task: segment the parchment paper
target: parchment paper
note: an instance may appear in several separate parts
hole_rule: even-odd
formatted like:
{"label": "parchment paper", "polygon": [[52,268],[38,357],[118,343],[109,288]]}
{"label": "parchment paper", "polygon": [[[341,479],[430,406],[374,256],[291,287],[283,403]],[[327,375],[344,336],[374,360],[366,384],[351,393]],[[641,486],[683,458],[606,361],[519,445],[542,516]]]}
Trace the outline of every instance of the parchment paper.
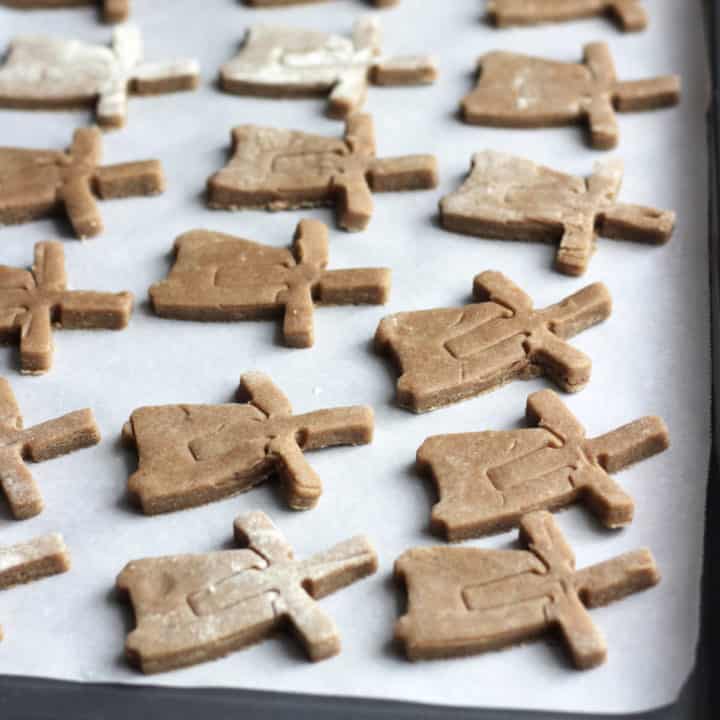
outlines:
{"label": "parchment paper", "polygon": [[[431,88],[371,89],[366,107],[375,116],[379,154],[436,153],[442,181],[437,191],[375,196],[376,212],[367,233],[349,234],[331,229],[331,267],[390,266],[395,274],[390,306],[322,309],[316,313],[316,345],[308,351],[282,348],[274,322],[211,324],[164,321],[149,313],[146,288],[166,275],[173,238],[192,228],[215,229],[279,246],[289,245],[297,219],[311,215],[334,225],[331,211],[280,213],[207,211],[201,198],[206,178],[225,163],[231,126],[253,122],[340,136],[343,124],[325,118],[323,100],[276,101],[224,95],[213,84],[220,66],[233,55],[250,23],[275,22],[346,32],[365,6],[353,0],[271,11],[250,10],[234,0],[134,0],[134,19],[143,28],[148,58],[195,55],[203,66],[202,88],[197,92],[130,101],[128,128],[105,136],[106,162],[161,158],[170,184],[164,197],[102,203],[106,234],[84,244],[72,238],[64,222],[49,221],[0,230],[0,262],[29,266],[35,241],[63,237],[73,288],[134,291],[139,301],[129,329],[121,333],[57,331],[54,368],[42,378],[21,377],[15,349],[0,350],[0,372],[11,380],[28,425],[88,405],[95,410],[105,438],[100,446],[33,467],[45,498],[46,512],[29,522],[15,522],[0,502],[0,543],[9,544],[52,531],[62,531],[74,557],[72,573],[0,594],[0,620],[7,635],[0,645],[0,673],[102,682],[147,683],[148,679],[127,666],[121,651],[133,618],[112,592],[115,577],[127,561],[145,556],[218,550],[229,545],[234,516],[258,508],[270,513],[302,557],[361,531],[370,534],[382,557],[378,574],[322,601],[341,629],[344,648],[340,657],[312,666],[292,638],[276,639],[218,661],[152,678],[162,685],[218,686],[395,699],[456,705],[606,712],[639,711],[673,701],[692,667],[697,637],[705,490],[709,450],[709,334],[706,239],[705,54],[699,1],[647,0],[652,23],[645,34],[624,35],[604,19],[502,32],[484,25],[481,0],[403,0],[398,8],[382,12],[388,53],[435,52],[440,58],[441,80]],[[598,279],[608,284],[616,303],[612,319],[572,341],[595,360],[591,385],[565,401],[594,436],[647,413],[662,414],[672,433],[673,449],[617,476],[637,502],[636,520],[628,530],[606,533],[581,506],[557,516],[582,566],[643,546],[650,546],[665,577],[660,587],[591,613],[610,646],[608,664],[589,672],[574,671],[560,645],[545,641],[473,658],[411,664],[389,642],[405,599],[390,579],[393,560],[410,546],[442,542],[427,531],[434,490],[413,471],[414,453],[425,437],[436,433],[515,428],[522,419],[526,396],[547,381],[517,382],[491,394],[418,417],[393,406],[395,371],[369,347],[376,324],[388,312],[455,305],[468,301],[473,276],[485,268],[502,270],[545,306]],[[588,149],[581,129],[564,128],[535,131],[493,130],[461,124],[455,115],[459,100],[471,88],[475,58],[489,49],[518,50],[567,61],[580,59],[583,42],[608,40],[622,79],[679,71],[685,87],[682,105],[676,109],[620,116],[620,154],[627,164],[621,200],[676,209],[680,218],[673,242],[661,249],[602,239],[586,278],[574,280],[552,271],[553,247],[496,242],[444,232],[436,220],[436,201],[461,183],[473,152],[486,148],[518,153],[563,170],[588,175],[594,162],[609,155]],[[308,455],[326,485],[317,510],[290,512],[272,484],[210,506],[158,517],[143,517],[125,498],[125,483],[137,460],[117,443],[121,426],[133,409],[144,404],[228,402],[241,371],[263,369],[287,392],[297,411],[347,404],[372,404],[377,414],[376,440],[366,448],[325,450]],[[90,8],[30,13],[0,9],[0,47],[16,33],[46,31],[105,43],[111,34]],[[91,120],[89,113],[0,112],[0,143],[62,149],[74,130]],[[510,547],[515,532],[469,543],[484,547]]]}

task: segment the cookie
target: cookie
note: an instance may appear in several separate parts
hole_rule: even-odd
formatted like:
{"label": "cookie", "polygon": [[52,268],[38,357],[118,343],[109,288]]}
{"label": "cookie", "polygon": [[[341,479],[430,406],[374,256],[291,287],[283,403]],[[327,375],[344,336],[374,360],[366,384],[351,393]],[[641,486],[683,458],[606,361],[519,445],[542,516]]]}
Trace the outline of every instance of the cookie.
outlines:
{"label": "cookie", "polygon": [[581,123],[589,125],[591,145],[599,149],[608,149],[617,146],[619,134],[615,113],[647,110],[677,105],[680,97],[680,78],[675,75],[628,82],[618,82],[609,47],[604,43],[591,43],[584,46],[584,57],[581,63],[557,62],[510,52],[491,52],[478,59],[479,76],[476,88],[462,100],[461,109],[463,119],[470,124],[516,128],[531,128]]}
{"label": "cookie", "polygon": [[63,210],[68,217],[76,235],[81,238],[94,237],[104,230],[96,200],[155,195],[164,192],[165,182],[160,161],[153,160],[101,166],[102,136],[98,128],[83,128],[74,133],[72,145],[68,152],[5,147],[0,147],[0,225],[20,224]]}
{"label": "cookie", "polygon": [[[0,591],[16,585],[28,583],[54,575],[67,572],[70,568],[70,556],[60,534],[52,534],[36,538],[28,542],[6,547],[0,546]],[[0,626],[0,641],[4,635]]]}
{"label": "cookie", "polygon": [[[306,4],[312,4],[321,2],[325,2],[328,0],[244,0],[245,4],[254,7],[285,7],[293,5]],[[390,7],[398,4],[400,0],[372,0],[372,4],[379,8]]]}
{"label": "cookie", "polygon": [[52,326],[68,329],[97,329],[120,330],[127,326],[132,309],[133,297],[129,292],[111,293],[88,291],[68,290],[63,248],[62,243],[52,241],[36,243],[32,271],[0,265],[0,342],[19,342],[20,350],[21,372],[28,374],[44,374],[52,365],[53,349]]}
{"label": "cookie", "polygon": [[73,412],[23,430],[23,420],[10,385],[5,379],[0,378],[0,486],[6,497],[13,516],[19,520],[36,516],[42,512],[44,504],[38,487],[24,461],[40,462],[97,444],[101,438],[92,410],[88,409]]}
{"label": "cookie", "polygon": [[669,432],[660,417],[644,417],[599,437],[588,439],[584,428],[552,390],[544,390],[528,396],[526,414],[529,429],[500,432],[493,431],[432,436],[424,441],[417,453],[417,468],[435,481],[441,499],[432,509],[432,528],[452,542],[508,529],[518,525],[523,515],[538,509],[553,510],[582,501],[602,524],[611,529],[632,523],[634,502],[609,474],[664,451],[669,447]]}
{"label": "cookie", "polygon": [[41,110],[56,110],[95,107],[98,125],[107,128],[122,127],[126,122],[128,94],[151,95],[194,89],[200,80],[197,61],[180,59],[167,62],[143,62],[142,39],[138,28],[125,25],[114,30],[111,48],[43,35],[23,36],[12,40],[4,67],[0,68],[0,107],[18,109]]}
{"label": "cookie", "polygon": [[499,272],[487,271],[475,276],[473,293],[476,303],[458,308],[436,309],[395,314],[384,318],[378,326],[375,337],[376,350],[391,357],[401,373],[397,386],[397,401],[400,406],[418,413],[435,409],[494,389],[510,381],[546,375],[565,391],[574,392],[583,388],[591,377],[591,359],[564,341],[605,319],[611,314],[611,299],[607,288],[601,283],[590,285],[546,309],[534,310],[531,298]]}
{"label": "cookie", "polygon": [[373,207],[371,191],[380,192],[436,188],[438,180],[436,159],[429,155],[404,156],[376,159],[373,120],[368,114],[356,114],[347,119],[344,139],[331,139],[301,132],[249,125],[236,127],[232,133],[233,154],[227,166],[208,180],[207,199],[209,207],[228,210],[251,209],[283,210],[330,205],[335,205],[339,225],[346,230],[356,231],[365,229],[371,218]]}
{"label": "cookie", "polygon": [[117,588],[128,594],[135,611],[138,626],[126,639],[126,656],[145,673],[157,673],[214,659],[261,641],[280,628],[291,627],[312,661],[324,660],[340,652],[340,635],[334,622],[315,601],[373,573],[377,570],[377,556],[369,540],[363,536],[356,536],[306,560],[295,559],[293,550],[265,513],[254,512],[235,520],[235,541],[246,549],[228,550],[200,555],[186,555],[140,560],[129,563],[117,578]]}
{"label": "cookie", "polygon": [[259,25],[248,30],[243,47],[235,57],[220,69],[220,84],[224,91],[238,94],[282,98],[329,95],[328,113],[331,117],[344,118],[359,109],[365,101],[369,82],[380,85],[412,85],[429,84],[435,81],[437,74],[436,62],[429,56],[413,56],[383,59],[382,54],[380,25],[376,17],[364,17],[356,22],[351,37],[281,26]]}
{"label": "cookie", "polygon": [[275,248],[232,236],[204,230],[192,231],[181,236],[175,242],[176,260],[167,280],[152,286],[149,293],[153,310],[161,317],[185,320],[214,321],[232,321],[282,316],[285,345],[298,348],[312,347],[314,341],[314,303],[329,305],[360,304],[384,304],[390,294],[391,270],[383,268],[352,269],[327,271],[328,255],[328,231],[324,224],[315,220],[303,220],[298,224],[291,250]]}
{"label": "cookie", "polygon": [[520,25],[531,25],[550,22],[559,22],[596,16],[609,16],[626,32],[636,32],[644,30],[647,26],[647,14],[640,0],[543,0],[539,2],[532,0],[487,0],[487,16],[490,21],[501,27]]}
{"label": "cookie", "polygon": [[88,5],[99,5],[103,13],[103,17],[106,22],[121,22],[127,19],[130,13],[130,0],[11,0],[0,0],[0,5],[4,5],[21,9],[38,9],[72,7]]}
{"label": "cookie", "polygon": [[470,655],[503,648],[531,640],[552,630],[559,631],[577,669],[589,669],[606,661],[607,651],[604,639],[586,610],[606,605],[658,584],[660,577],[653,556],[648,549],[636,550],[580,570],[575,570],[575,557],[550,513],[539,511],[522,517],[518,539],[528,549],[508,550],[453,547],[414,548],[404,553],[395,563],[395,576],[407,587],[408,611],[396,624],[395,636],[404,646],[408,659],[415,660]]}
{"label": "cookie", "polygon": [[242,375],[237,395],[238,404],[210,405],[172,405],[140,408],[134,411],[123,429],[123,438],[128,445],[137,448],[139,468],[129,479],[128,488],[132,497],[138,501],[146,515],[170,512],[219,500],[250,489],[274,476],[279,476],[289,506],[299,511],[316,505],[322,491],[321,480],[304,458],[304,451],[334,446],[367,444],[372,441],[374,422],[372,408],[359,406],[321,410],[301,415],[294,415],[289,401],[267,376],[256,372]]}
{"label": "cookie", "polygon": [[560,272],[575,276],[585,273],[595,248],[596,235],[656,245],[666,243],[671,237],[675,224],[675,213],[642,206],[616,203],[623,176],[623,163],[619,160],[597,163],[592,176],[585,178],[564,174],[521,158],[492,151],[484,151],[473,156],[470,174],[459,190],[444,197],[440,203],[440,215],[442,226],[451,231],[497,239],[538,241],[559,243],[555,265]]}

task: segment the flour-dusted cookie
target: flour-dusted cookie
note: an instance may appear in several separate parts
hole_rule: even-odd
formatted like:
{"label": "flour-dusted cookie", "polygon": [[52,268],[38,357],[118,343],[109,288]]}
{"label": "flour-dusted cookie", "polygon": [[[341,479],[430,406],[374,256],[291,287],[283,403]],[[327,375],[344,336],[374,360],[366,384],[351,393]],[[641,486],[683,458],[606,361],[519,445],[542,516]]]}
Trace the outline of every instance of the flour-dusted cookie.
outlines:
{"label": "flour-dusted cookie", "polygon": [[351,38],[322,32],[281,26],[259,25],[248,30],[244,44],[238,55],[222,67],[220,73],[221,87],[228,92],[240,94],[281,98],[329,95],[328,113],[331,117],[344,118],[360,108],[365,100],[369,83],[384,85],[418,85],[433,83],[437,76],[436,62],[429,56],[416,56],[384,58],[382,54],[380,24],[376,17],[363,17],[355,23]]}
{"label": "flour-dusted cookie", "polygon": [[46,421],[29,428],[23,428],[23,420],[10,385],[5,379],[0,378],[0,489],[4,494],[14,517],[19,520],[30,518],[42,512],[44,505],[40,491],[26,464],[27,460],[40,462],[97,444],[101,438],[92,410],[86,409],[69,413],[61,417]]}
{"label": "flour-dusted cookie", "polygon": [[120,330],[127,326],[132,309],[133,297],[129,292],[114,293],[68,290],[63,245],[57,241],[36,243],[32,271],[0,264],[0,341],[19,341],[21,369],[24,374],[44,374],[52,366],[53,348],[52,326],[67,329],[99,329]]}
{"label": "flour-dusted cookie", "polygon": [[138,469],[129,479],[128,488],[131,495],[138,500],[146,514],[164,513],[209,503],[250,489],[274,476],[280,477],[289,507],[299,510],[311,508],[317,503],[322,491],[321,480],[304,458],[304,451],[334,446],[367,444],[372,441],[374,422],[372,409],[363,405],[322,410],[294,416],[289,401],[267,376],[255,372],[242,375],[237,395],[238,404],[210,405],[172,405],[140,408],[134,411],[123,429],[123,440],[138,451]]}
{"label": "flour-dusted cookie", "polygon": [[382,319],[376,331],[375,346],[378,351],[391,357],[401,373],[397,386],[397,400],[399,405],[415,412],[426,412],[489,391],[515,379],[526,379],[546,375],[565,391],[574,392],[583,388],[591,378],[591,359],[567,343],[567,339],[606,319],[611,313],[611,299],[607,288],[601,282],[590,285],[546,309],[534,310],[531,298],[499,272],[487,271],[475,276],[473,293],[476,303],[458,308],[436,309],[395,314]]}
{"label": "flour-dusted cookie", "polygon": [[505,550],[451,547],[414,548],[404,553],[395,563],[395,576],[407,587],[408,611],[397,623],[395,634],[411,660],[442,658],[480,653],[503,648],[533,639],[551,630],[559,631],[578,669],[588,669],[604,663],[607,655],[606,643],[587,611],[656,585],[661,580],[653,556],[648,549],[636,550],[580,570],[575,570],[575,557],[550,513],[540,511],[525,516],[520,523],[520,540],[527,550]]}
{"label": "flour-dusted cookie", "polygon": [[130,0],[0,0],[0,5],[4,5],[21,9],[40,9],[74,7],[90,5],[100,6],[102,10],[104,21],[113,23],[121,22],[127,19],[130,13]]}
{"label": "flour-dusted cookie", "polygon": [[165,182],[161,165],[157,160],[142,161],[101,166],[102,136],[98,128],[82,128],[74,133],[72,145],[68,152],[7,147],[0,147],[0,225],[21,224],[62,210],[67,215],[76,235],[81,238],[94,237],[104,230],[96,199],[111,199],[154,195],[164,192]]}
{"label": "flour-dusted cookie", "polygon": [[642,418],[601,436],[589,440],[583,427],[553,391],[545,390],[529,395],[527,402],[526,417],[531,429],[439,435],[427,438],[417,452],[417,469],[433,478],[441,499],[432,509],[432,527],[453,542],[518,526],[523,515],[538,509],[554,510],[576,502],[583,502],[604,526],[614,528],[629,524],[633,520],[634,502],[609,474],[661,452],[669,447],[669,433],[662,419],[652,416]]}
{"label": "flour-dusted cookie", "polygon": [[[302,4],[312,4],[321,2],[325,2],[328,0],[244,0],[245,4],[254,7],[284,7]],[[401,0],[371,0],[372,4],[377,7],[381,8],[394,6],[398,4]]]}
{"label": "flour-dusted cookie", "polygon": [[485,151],[473,155],[470,174],[459,190],[444,197],[440,203],[441,224],[448,230],[491,238],[559,243],[556,258],[556,268],[567,275],[580,275],[585,272],[595,248],[596,235],[656,245],[666,243],[671,237],[675,224],[675,213],[642,206],[616,203],[623,176],[623,163],[619,160],[597,163],[592,176],[585,178],[564,174],[525,159],[493,151]]}
{"label": "flour-dusted cookie", "polygon": [[282,210],[335,204],[339,226],[347,230],[364,230],[369,223],[373,208],[371,191],[378,192],[427,189],[436,188],[438,180],[436,159],[430,155],[402,156],[391,158],[377,158],[372,118],[366,114],[355,114],[347,119],[344,139],[335,139],[294,131],[249,125],[236,127],[232,132],[233,155],[226,167],[211,177],[207,184],[207,199],[209,207],[233,210],[255,208]]}
{"label": "flour-dusted cookie", "polygon": [[317,662],[340,652],[340,635],[335,623],[317,604],[317,600],[376,572],[377,556],[369,540],[363,536],[356,536],[306,560],[295,560],[293,549],[264,513],[254,512],[235,520],[236,542],[247,549],[219,551],[202,555],[184,555],[140,560],[129,563],[117,578],[117,588],[128,594],[135,612],[138,627],[127,637],[126,652],[128,659],[146,673],[157,673],[214,659],[263,640],[277,629],[289,626],[304,647],[310,659]]}
{"label": "flour-dusted cookie", "polygon": [[647,110],[677,105],[680,95],[680,78],[676,75],[626,82],[618,81],[609,48],[606,43],[591,43],[584,46],[584,57],[581,63],[557,62],[510,52],[490,52],[477,60],[479,77],[475,89],[462,100],[461,107],[463,120],[473,124],[517,128],[530,128],[580,123],[589,125],[592,147],[608,150],[618,144],[619,134],[615,113]]}
{"label": "flour-dusted cookie", "polygon": [[230,321],[268,318],[276,315],[283,317],[283,334],[286,345],[298,348],[312,347],[314,340],[314,305],[384,304],[390,295],[391,271],[385,267],[326,271],[329,253],[327,227],[317,220],[303,220],[298,224],[291,249],[275,248],[232,236],[205,230],[195,230],[180,236],[175,242],[176,261],[167,279],[152,286],[149,292],[152,308],[161,317],[185,320],[214,321]]}
{"label": "flour-dusted cookie", "polygon": [[576,19],[606,15],[615,20],[624,32],[637,32],[645,29],[648,21],[647,14],[642,4],[642,0],[487,0],[487,14],[490,21],[501,27],[520,25],[531,25],[550,22],[561,22]]}
{"label": "flour-dusted cookie", "polygon": [[[36,538],[27,542],[6,547],[0,546],[0,590],[46,578],[50,576],[67,572],[70,568],[70,555],[60,534],[51,534]],[[0,641],[4,635],[0,626]]]}
{"label": "flour-dusted cookie", "polygon": [[54,110],[96,107],[97,123],[106,128],[122,127],[126,122],[128,94],[151,95],[193,89],[198,85],[199,75],[197,61],[181,59],[166,62],[144,61],[140,30],[133,26],[119,26],[113,33],[112,48],[46,36],[22,36],[13,40],[5,63],[0,70],[0,107],[37,110]]}

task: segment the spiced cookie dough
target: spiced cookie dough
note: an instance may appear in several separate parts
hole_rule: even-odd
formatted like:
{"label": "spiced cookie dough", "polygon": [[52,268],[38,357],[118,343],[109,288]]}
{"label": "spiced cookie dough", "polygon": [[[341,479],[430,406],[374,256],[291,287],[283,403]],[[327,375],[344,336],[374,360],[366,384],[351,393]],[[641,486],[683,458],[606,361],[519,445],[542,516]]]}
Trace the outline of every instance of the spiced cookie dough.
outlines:
{"label": "spiced cookie dough", "polygon": [[127,19],[130,13],[130,0],[0,0],[0,5],[23,9],[38,9],[76,7],[91,5],[98,5],[102,10],[104,21],[113,23],[121,22]]}
{"label": "spiced cookie dough", "polygon": [[142,39],[138,27],[125,25],[114,29],[111,48],[48,36],[39,35],[18,37],[12,41],[5,64],[0,68],[0,107],[15,109],[44,110],[56,110],[95,107],[98,124],[105,128],[117,128],[126,124],[128,94],[151,95],[194,89],[199,82],[199,70],[196,60],[179,59],[166,62],[143,61]]}
{"label": "spiced cookie dough", "polygon": [[[252,7],[284,7],[302,4],[312,4],[322,2],[326,2],[329,0],[244,0],[245,4]],[[371,0],[372,4],[379,8],[391,7],[398,4],[401,0]]]}
{"label": "spiced cookie dough", "polygon": [[608,149],[617,146],[619,134],[615,113],[656,109],[676,105],[680,98],[680,78],[676,75],[624,82],[618,80],[609,47],[604,42],[585,44],[582,63],[557,62],[510,52],[490,52],[477,60],[478,76],[476,88],[460,103],[462,116],[466,123],[513,128],[531,128],[568,125],[580,123],[589,126],[591,145],[598,149]]}
{"label": "spiced cookie dough", "polygon": [[232,236],[204,230],[192,231],[181,236],[175,242],[175,263],[167,279],[151,287],[149,293],[153,309],[160,317],[199,321],[231,321],[268,318],[277,315],[283,317],[283,334],[286,346],[300,348],[312,347],[314,341],[314,305],[384,304],[390,295],[391,271],[385,268],[327,270],[329,251],[327,226],[317,220],[303,220],[298,224],[291,250],[275,248]]}
{"label": "spiced cookie dough", "polygon": [[90,291],[68,290],[63,247],[61,243],[50,241],[36,244],[32,271],[0,265],[0,342],[19,342],[20,350],[21,372],[28,374],[43,374],[52,367],[53,347],[52,326],[67,329],[97,329],[120,330],[127,326],[132,309],[133,297],[129,292],[113,293]]}
{"label": "spiced cookie dough", "polygon": [[591,359],[567,343],[567,339],[604,320],[610,315],[612,304],[608,289],[601,283],[590,285],[546,309],[536,310],[530,297],[499,272],[485,271],[474,278],[473,293],[476,303],[459,308],[436,309],[395,314],[382,319],[375,334],[375,350],[392,358],[400,373],[397,388],[397,401],[400,406],[419,413],[442,407],[496,388],[515,379],[526,379],[546,375],[567,392],[580,391],[590,379]]}
{"label": "spiced cookie dough", "polygon": [[577,669],[589,669],[605,662],[607,653],[606,643],[587,611],[616,601],[657,584],[661,579],[650,550],[637,550],[576,571],[574,553],[549,513],[540,511],[525,516],[520,523],[519,541],[528,549],[508,550],[450,547],[414,548],[403,554],[395,563],[395,576],[407,587],[408,611],[397,623],[395,633],[411,660],[430,659],[469,655],[503,648],[533,639],[552,630],[559,631]]}
{"label": "spiced cookie dough", "polygon": [[616,202],[623,176],[623,164],[619,159],[596,163],[593,174],[586,178],[564,174],[521,158],[489,150],[473,155],[470,174],[460,189],[444,197],[440,203],[440,215],[442,226],[451,231],[497,239],[537,241],[559,243],[555,266],[560,272],[570,275],[584,274],[595,249],[596,236],[659,245],[669,241],[675,226],[675,213],[654,208]]}
{"label": "spiced cookie dough", "polygon": [[112,199],[155,195],[164,192],[165,182],[161,164],[156,160],[141,161],[101,166],[102,150],[102,135],[97,128],[82,128],[74,133],[72,145],[66,152],[7,147],[0,147],[0,225],[21,224],[60,211],[66,214],[76,235],[80,238],[95,237],[104,229],[96,199]]}
{"label": "spiced cookie dough", "polygon": [[431,56],[383,57],[379,20],[374,17],[363,17],[355,23],[351,38],[317,31],[282,26],[262,25],[249,28],[243,47],[235,57],[221,68],[220,83],[223,90],[235,94],[282,98],[328,95],[328,113],[331,117],[345,118],[364,105],[369,83],[380,85],[419,85],[433,83],[438,75],[435,62]]}
{"label": "spiced cookie dough", "polygon": [[306,560],[296,560],[292,548],[264,512],[253,512],[234,521],[235,539],[244,549],[222,551],[200,555],[184,555],[134,561],[128,564],[117,579],[117,587],[129,596],[135,611],[137,627],[126,639],[126,656],[145,673],[157,673],[214,659],[261,641],[279,628],[290,627],[312,661],[321,661],[340,652],[340,635],[335,623],[318,605],[317,600],[374,573],[377,568],[377,556],[369,540],[363,536],[356,536]]}
{"label": "spiced cookie dough", "polygon": [[322,491],[321,481],[304,457],[304,451],[334,446],[369,444],[373,439],[374,419],[371,407],[359,406],[321,410],[301,415],[293,415],[289,400],[265,374],[255,372],[242,375],[237,395],[238,404],[210,405],[173,405],[141,408],[134,411],[123,429],[123,440],[138,451],[138,469],[129,479],[128,488],[132,497],[138,500],[146,514],[170,512],[212,502],[250,489],[274,476],[280,477],[289,507],[298,510],[309,509],[317,503]]}
{"label": "spiced cookie dough", "polygon": [[377,158],[373,122],[370,115],[356,114],[347,119],[344,139],[333,139],[301,132],[249,125],[236,127],[232,132],[232,156],[226,167],[208,179],[206,200],[211,208],[232,210],[249,209],[283,210],[331,205],[335,205],[338,225],[347,230],[356,231],[365,229],[371,219],[373,208],[372,192],[384,192],[435,188],[438,182],[437,163],[432,155],[403,156],[391,158]]}

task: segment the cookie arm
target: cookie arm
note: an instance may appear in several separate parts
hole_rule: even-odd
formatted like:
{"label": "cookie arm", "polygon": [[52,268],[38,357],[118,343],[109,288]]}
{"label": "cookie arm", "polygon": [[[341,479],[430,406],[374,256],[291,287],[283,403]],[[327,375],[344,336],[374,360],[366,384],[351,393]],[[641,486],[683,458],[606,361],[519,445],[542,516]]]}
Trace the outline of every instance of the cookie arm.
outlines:
{"label": "cookie arm", "polygon": [[128,18],[130,9],[130,0],[103,0],[103,16],[105,21],[111,23],[122,22]]}
{"label": "cookie arm", "polygon": [[96,236],[102,232],[103,224],[97,203],[90,186],[90,177],[86,175],[77,175],[66,180],[63,184],[61,191],[61,196],[69,219],[75,233],[79,238],[83,239]]}
{"label": "cookie arm", "polygon": [[365,269],[356,269],[325,271],[316,285],[316,300],[321,303],[334,305],[357,304],[385,304],[389,297],[391,285],[391,271],[386,268],[369,268]]}
{"label": "cookie arm", "polygon": [[675,75],[670,75],[641,80],[616,83],[614,91],[614,104],[618,111],[623,112],[649,110],[674,106],[680,101],[681,83],[679,76]]}
{"label": "cookie arm", "polygon": [[362,173],[357,172],[347,175],[337,175],[332,178],[332,188],[336,197],[337,207],[336,211],[338,224],[343,228],[350,231],[360,231],[366,229],[372,216],[374,205],[368,181]]}
{"label": "cookie arm", "polygon": [[17,520],[24,520],[39,515],[44,507],[43,500],[36,482],[25,464],[20,454],[10,448],[0,450],[0,485],[5,495],[13,517]]}
{"label": "cookie arm", "polygon": [[647,27],[648,21],[647,13],[639,0],[611,0],[609,6],[612,13],[617,19],[622,29],[626,32],[638,32],[643,30]]}
{"label": "cookie arm", "polygon": [[617,204],[606,209],[599,216],[599,232],[603,237],[655,244],[664,244],[669,240],[674,230],[676,217],[675,212],[659,210],[654,208],[625,204]]}
{"label": "cookie arm", "polygon": [[21,371],[28,374],[42,374],[48,371],[52,365],[53,349],[51,318],[51,308],[47,305],[35,305],[26,315],[21,324],[20,343]]}
{"label": "cookie arm", "polygon": [[616,146],[619,138],[619,132],[615,115],[614,96],[609,90],[616,81],[616,72],[610,51],[607,44],[598,42],[586,45],[584,49],[584,62],[598,85],[599,91],[593,93],[586,110],[590,129],[591,143],[596,149],[609,149]]}
{"label": "cookie arm", "polygon": [[436,60],[432,56],[426,55],[419,55],[415,56],[401,56],[382,60],[371,67],[370,78],[373,84],[384,86],[399,86],[432,84],[436,81],[438,72]]}
{"label": "cookie arm", "polygon": [[302,510],[314,507],[322,493],[322,484],[318,475],[307,461],[295,438],[291,436],[284,436],[273,439],[268,446],[268,453],[275,459],[277,472],[281,479],[288,504],[293,509]]}

